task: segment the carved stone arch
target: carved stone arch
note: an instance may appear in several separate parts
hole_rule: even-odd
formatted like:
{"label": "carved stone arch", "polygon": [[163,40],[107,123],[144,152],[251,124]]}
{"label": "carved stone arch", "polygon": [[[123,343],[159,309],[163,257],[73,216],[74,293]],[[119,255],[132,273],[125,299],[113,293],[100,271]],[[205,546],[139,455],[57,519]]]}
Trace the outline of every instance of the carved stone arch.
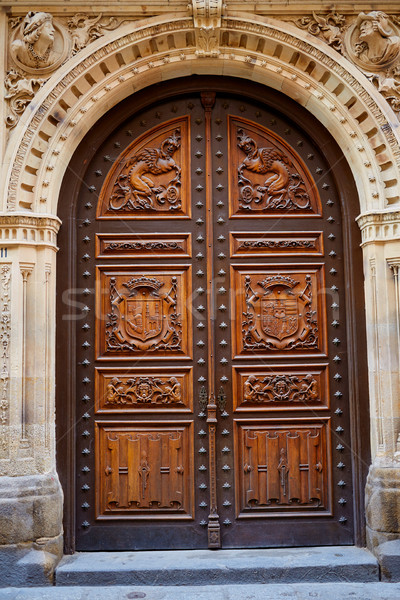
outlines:
{"label": "carved stone arch", "polygon": [[307,35],[288,24],[260,17],[255,20],[246,15],[228,16],[222,19],[220,53],[212,59],[196,54],[193,19],[165,16],[129,24],[111,33],[106,40],[99,39],[66,63],[42,88],[13,132],[6,161],[6,172],[3,177],[7,201],[3,211],[31,210],[37,213],[56,214],[60,184],[72,154],[91,126],[113,106],[134,92],[156,82],[186,75],[204,73],[234,76],[259,82],[281,91],[304,106],[322,122],[336,139],[350,165],[357,183],[361,212],[397,207],[400,201],[395,193],[400,162],[399,135],[394,126],[397,122],[395,114],[370,82],[345,59],[315,38],[310,45]]}

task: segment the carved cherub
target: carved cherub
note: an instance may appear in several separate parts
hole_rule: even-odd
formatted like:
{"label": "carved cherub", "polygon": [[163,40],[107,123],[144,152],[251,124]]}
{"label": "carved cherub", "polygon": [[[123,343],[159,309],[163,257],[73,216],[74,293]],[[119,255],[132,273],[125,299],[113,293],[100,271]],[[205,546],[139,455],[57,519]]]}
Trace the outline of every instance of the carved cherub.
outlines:
{"label": "carved cherub", "polygon": [[50,66],[57,60],[58,56],[53,50],[55,34],[52,15],[48,13],[30,11],[26,16],[22,25],[22,39],[15,39],[11,46],[15,57],[25,66],[38,69]]}
{"label": "carved cherub", "polygon": [[268,192],[270,195],[281,194],[286,189],[289,182],[289,173],[286,166],[291,164],[288,158],[274,148],[258,148],[255,140],[245,134],[244,129],[238,129],[237,136],[239,148],[247,155],[238,168],[239,183],[253,185],[251,181],[244,177],[243,172],[246,170],[262,174],[272,173],[265,181],[263,186],[258,186],[257,190],[262,193]]}

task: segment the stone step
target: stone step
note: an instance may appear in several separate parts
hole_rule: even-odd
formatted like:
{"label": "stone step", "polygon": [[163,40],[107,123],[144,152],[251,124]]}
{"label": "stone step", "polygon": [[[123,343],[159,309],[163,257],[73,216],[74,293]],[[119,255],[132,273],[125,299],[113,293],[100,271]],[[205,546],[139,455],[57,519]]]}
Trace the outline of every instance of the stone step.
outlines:
{"label": "stone step", "polygon": [[137,585],[144,586],[189,586],[280,583],[303,582],[375,582],[379,580],[379,569],[377,561],[371,553],[364,549],[340,546],[332,547],[277,549],[168,551],[136,552],[102,552],[80,553],[64,557],[56,569],[55,578],[57,586]]}
{"label": "stone step", "polygon": [[0,600],[145,600],[400,600],[400,583],[299,583],[298,584],[244,585],[177,587],[155,587],[143,586],[139,587],[125,586],[95,587],[90,586],[23,588],[9,588],[0,590]]}

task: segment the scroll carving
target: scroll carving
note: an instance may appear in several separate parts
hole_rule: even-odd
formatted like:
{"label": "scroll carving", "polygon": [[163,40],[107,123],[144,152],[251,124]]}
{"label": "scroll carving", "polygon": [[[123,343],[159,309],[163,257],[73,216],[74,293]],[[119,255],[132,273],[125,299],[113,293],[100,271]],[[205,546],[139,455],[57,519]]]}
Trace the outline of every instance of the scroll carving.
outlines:
{"label": "scroll carving", "polygon": [[4,83],[6,92],[5,99],[8,100],[10,112],[6,118],[6,125],[10,128],[14,127],[30,102],[40,88],[45,83],[46,79],[31,78],[27,78],[20,72],[14,69],[8,72],[7,72]]}
{"label": "scroll carving", "polygon": [[100,431],[100,468],[98,475],[103,483],[97,488],[101,491],[101,511],[103,515],[119,513],[134,513],[151,518],[156,513],[170,513],[170,517],[190,514],[191,506],[191,498],[189,487],[192,480],[189,464],[190,441],[187,427],[165,428],[152,427],[150,431],[132,427],[130,431],[105,428]]}
{"label": "scroll carving", "polygon": [[278,511],[323,510],[327,510],[327,475],[325,426],[297,425],[276,427],[272,425],[267,427],[252,427],[240,426],[241,452],[240,479],[241,516],[251,513],[270,511]]}
{"label": "scroll carving", "polygon": [[322,343],[316,298],[316,274],[295,272],[296,279],[292,278],[292,273],[269,273],[261,281],[258,276],[242,273],[240,285],[243,290],[243,298],[241,302],[241,312],[243,316],[241,334],[241,344],[244,352],[285,351],[283,352],[298,351],[314,352],[319,350]]}
{"label": "scroll carving", "polygon": [[318,395],[317,382],[311,374],[307,374],[302,378],[292,375],[275,375],[262,378],[258,378],[254,375],[250,375],[247,379],[244,384],[243,403],[293,402],[297,402],[306,403],[315,401],[319,401]]}
{"label": "scroll carving", "polygon": [[400,18],[395,15],[390,15],[378,10],[367,13],[361,12],[355,19],[331,12],[325,16],[317,15],[313,12],[313,17],[304,17],[296,21],[296,25],[323,40],[345,56],[359,68],[367,78],[371,80],[396,112],[400,112],[400,70],[399,66],[400,50]]}
{"label": "scroll carving", "polygon": [[287,255],[300,254],[305,254],[322,256],[323,252],[322,235],[318,232],[312,232],[300,234],[296,232],[231,232],[231,247],[232,257]]}
{"label": "scroll carving", "polygon": [[191,257],[191,235],[186,233],[168,234],[155,234],[143,233],[137,234],[133,233],[131,234],[98,234],[96,237],[96,256],[104,258],[115,257],[143,257],[147,256],[151,257],[162,256],[163,258],[170,257]]}
{"label": "scroll carving", "polygon": [[220,52],[219,48],[221,21],[223,2],[222,0],[192,0],[192,6],[196,40],[196,54],[199,56],[218,56]]}
{"label": "scroll carving", "polygon": [[107,386],[107,394],[105,402],[106,405],[163,404],[182,404],[182,388],[181,384],[176,377],[171,377],[170,379],[150,377],[140,377],[123,380],[115,376]]}
{"label": "scroll carving", "polygon": [[114,30],[121,25],[123,21],[119,20],[114,17],[104,18],[101,12],[97,17],[90,18],[86,13],[79,13],[68,19],[68,26],[72,39],[72,54],[74,54],[86,47],[91,42],[103,36],[106,31]]}
{"label": "scroll carving", "polygon": [[298,365],[292,365],[287,367],[269,365],[268,369],[261,367],[235,367],[233,372],[234,378],[234,409],[250,411],[286,410],[306,410],[312,407],[323,409],[329,407],[329,386],[327,365],[310,365],[306,367]]}
{"label": "scroll carving", "polygon": [[4,453],[3,458],[7,450],[8,442],[7,430],[9,403],[9,379],[10,375],[9,368],[9,349],[11,333],[10,293],[11,269],[9,265],[2,265],[0,272],[0,291],[1,313],[0,340],[1,338],[1,372],[0,376],[1,382],[0,414],[1,432],[1,445]]}
{"label": "scroll carving", "polygon": [[160,367],[158,368],[147,368],[112,369],[96,369],[96,412],[108,411],[151,412],[163,412],[171,410],[190,410],[192,406],[191,379],[191,368],[177,368],[172,370],[167,368]]}

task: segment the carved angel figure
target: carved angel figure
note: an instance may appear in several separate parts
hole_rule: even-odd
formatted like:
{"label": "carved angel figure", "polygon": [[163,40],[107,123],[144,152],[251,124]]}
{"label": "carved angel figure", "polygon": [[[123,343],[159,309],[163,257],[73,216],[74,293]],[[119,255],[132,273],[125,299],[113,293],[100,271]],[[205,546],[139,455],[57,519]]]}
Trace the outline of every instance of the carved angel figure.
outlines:
{"label": "carved angel figure", "polygon": [[53,50],[55,34],[52,15],[44,12],[36,12],[30,11],[26,16],[22,25],[22,39],[16,39],[11,45],[14,55],[20,62],[28,67],[39,68],[50,66],[57,60],[58,56]]}
{"label": "carved angel figure", "polygon": [[[110,200],[110,209],[115,210],[127,209],[134,210],[155,210],[155,202],[162,205],[168,202],[172,208],[180,208],[180,195],[179,191],[181,171],[172,156],[180,146],[180,132],[177,130],[160,144],[160,148],[145,148],[141,150],[128,161],[127,166],[131,167],[127,173],[120,176],[117,181],[117,186]],[[159,184],[158,187],[148,175],[160,175],[174,170],[176,175],[166,186]]]}
{"label": "carved angel figure", "polygon": [[258,149],[255,141],[244,133],[243,129],[238,129],[238,146],[245,152],[246,157],[238,168],[239,177],[241,181],[251,184],[251,181],[244,177],[243,172],[245,169],[257,173],[265,174],[270,173],[270,176],[265,181],[264,186],[258,186],[257,190],[263,193],[268,192],[270,195],[279,194],[287,187],[289,180],[289,172],[285,165],[290,165],[290,161],[282,154],[273,148],[262,148]]}
{"label": "carved angel figure", "polygon": [[400,38],[392,26],[389,17],[381,11],[373,11],[367,14],[361,12],[355,24],[359,31],[359,41],[355,45],[355,52],[360,59],[378,66],[384,67],[396,60],[400,55]]}

